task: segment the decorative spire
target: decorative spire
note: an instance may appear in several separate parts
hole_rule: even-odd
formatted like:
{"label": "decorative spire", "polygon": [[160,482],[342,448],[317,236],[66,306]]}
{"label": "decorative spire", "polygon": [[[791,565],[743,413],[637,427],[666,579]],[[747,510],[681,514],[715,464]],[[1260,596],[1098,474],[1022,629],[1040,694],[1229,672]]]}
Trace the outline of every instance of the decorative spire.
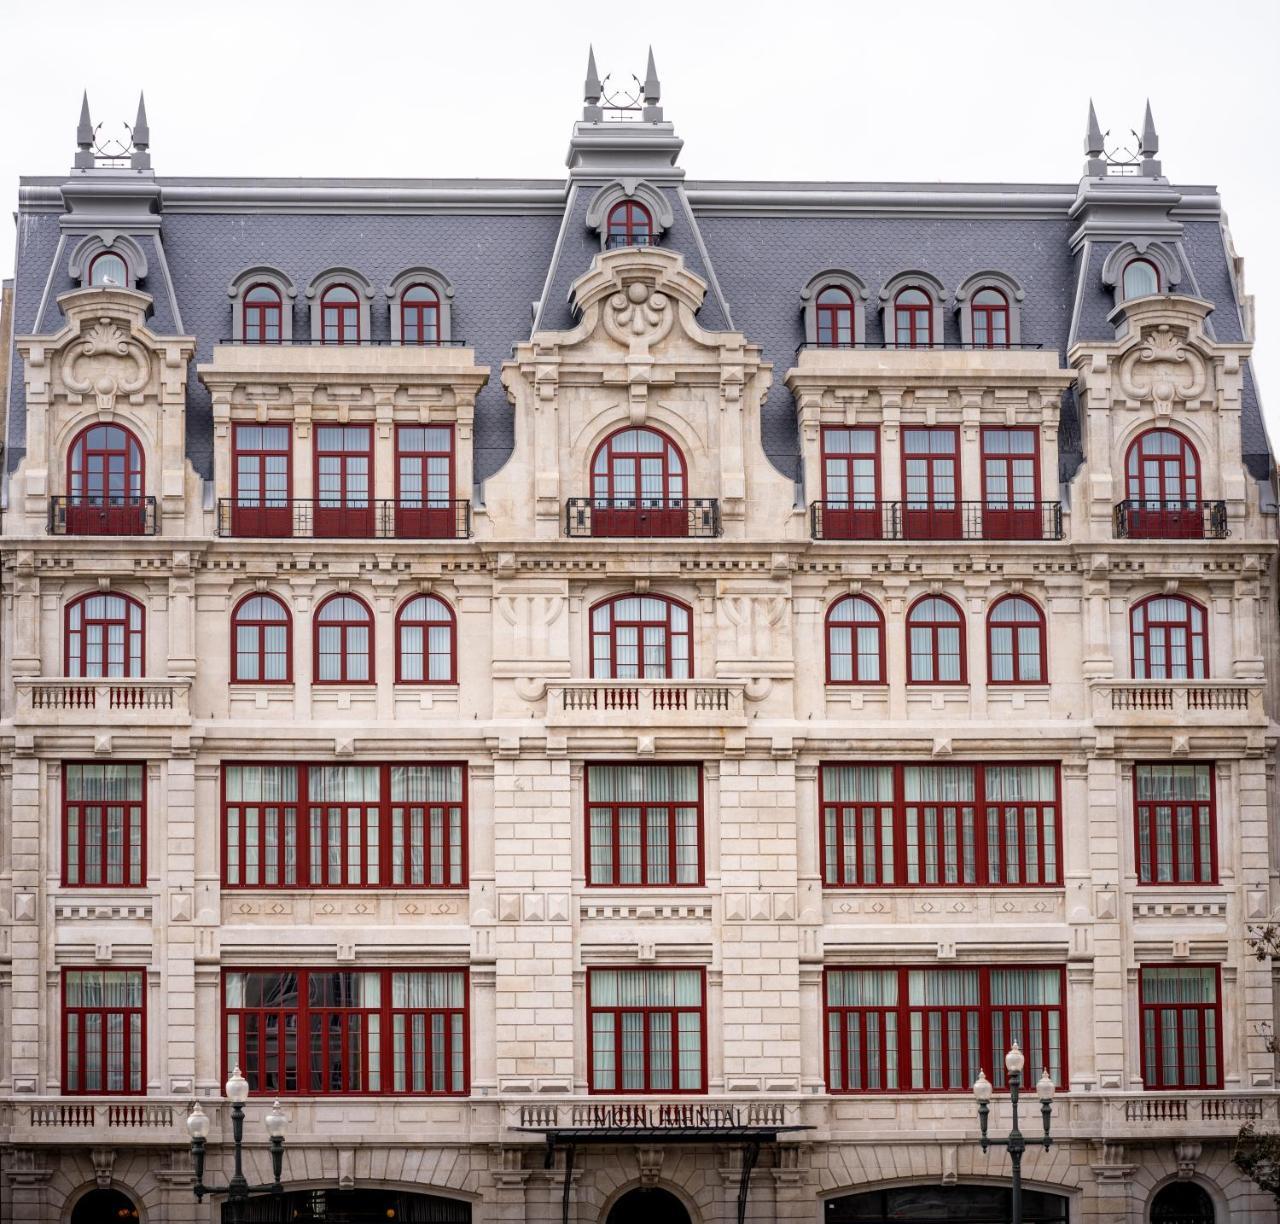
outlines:
{"label": "decorative spire", "polygon": [[589,45],[589,53],[586,77],[584,84],[584,104],[583,117],[584,121],[599,121],[603,118],[602,109],[599,105],[603,90],[602,84],[598,74],[593,47]]}
{"label": "decorative spire", "polygon": [[77,151],[74,162],[74,169],[92,169],[94,164],[93,152],[94,134],[86,90],[82,98],[82,105],[76,133]]}
{"label": "decorative spire", "polygon": [[1087,156],[1091,158],[1101,158],[1104,152],[1103,137],[1097,117],[1093,101],[1091,98],[1089,104],[1088,121],[1084,147]]}
{"label": "decorative spire", "polygon": [[1141,173],[1145,177],[1159,177],[1161,173],[1161,163],[1155,158],[1159,151],[1159,140],[1154,122],[1149,98],[1146,105],[1140,148],[1142,159]]}
{"label": "decorative spire", "polygon": [[643,85],[643,100],[645,104],[643,114],[644,122],[662,122],[663,115],[662,108],[658,105],[661,98],[661,85],[657,74],[652,47],[650,45],[648,52],[646,75]]}
{"label": "decorative spire", "polygon": [[151,170],[149,127],[146,116],[144,94],[140,91],[137,113],[131,135],[133,150],[130,161],[133,170]]}

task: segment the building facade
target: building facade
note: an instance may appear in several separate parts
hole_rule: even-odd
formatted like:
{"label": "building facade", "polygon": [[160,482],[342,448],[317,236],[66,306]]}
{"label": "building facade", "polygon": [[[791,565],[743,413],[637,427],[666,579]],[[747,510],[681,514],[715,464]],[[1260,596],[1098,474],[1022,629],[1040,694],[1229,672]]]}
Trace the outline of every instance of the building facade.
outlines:
{"label": "building facade", "polygon": [[563,180],[390,182],[169,179],[154,175],[142,108],[126,149],[101,146],[85,104],[70,176],[22,180],[4,484],[0,882],[0,1138],[4,1219],[45,1222],[218,1220],[221,1199],[196,1204],[185,1120],[195,1100],[211,1118],[207,1181],[231,1172],[226,1078],[239,1066],[249,1083],[246,1161],[251,1181],[270,1180],[263,1114],[278,1097],[288,1118],[283,1197],[256,1201],[246,1220],[610,1221],[1006,1220],[1007,1155],[979,1150],[972,1082],[994,1080],[993,1136],[1008,1125],[1003,1053],[1015,1039],[1054,1086],[1053,1146],[1027,1152],[1027,1218],[1039,1221],[1272,1221],[1275,1208],[1230,1163],[1242,1124],[1276,1127],[1273,976],[1245,939],[1272,912],[1276,510],[1273,467],[1250,365],[1251,309],[1216,190],[1167,180],[1149,112],[1138,156],[1108,155],[1090,108],[1085,175],[1073,186],[687,182],[652,63],[635,102],[612,95],[591,66]]}

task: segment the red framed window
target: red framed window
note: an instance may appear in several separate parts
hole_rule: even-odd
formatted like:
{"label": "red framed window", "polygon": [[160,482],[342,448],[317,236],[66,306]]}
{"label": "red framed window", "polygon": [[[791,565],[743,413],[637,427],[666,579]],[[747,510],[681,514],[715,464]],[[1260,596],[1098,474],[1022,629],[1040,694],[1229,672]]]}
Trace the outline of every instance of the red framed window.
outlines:
{"label": "red framed window", "polygon": [[831,1093],[970,1092],[980,1070],[995,1069],[991,1079],[997,1088],[1007,1087],[1003,1054],[1015,1040],[1026,1054],[1025,1079],[1034,1082],[1044,1068],[1059,1088],[1067,1087],[1066,1048],[1065,971],[1060,967],[1028,966],[917,968],[827,968],[824,977],[827,1088]]}
{"label": "red framed window", "polygon": [[827,660],[827,683],[846,685],[885,684],[885,628],[883,615],[873,601],[863,596],[848,596],[833,603],[826,614]]}
{"label": "red framed window", "polygon": [[361,341],[359,294],[349,286],[340,284],[331,286],[323,292],[321,302],[322,342],[328,344],[355,344]]}
{"label": "red framed window", "polygon": [[1047,684],[1046,631],[1043,612],[1037,604],[1025,597],[1010,595],[997,600],[989,610],[987,620],[988,642],[988,683],[993,684]]}
{"label": "red framed window", "polygon": [[62,883],[69,887],[141,887],[145,885],[145,851],[146,790],[145,767],[142,763],[69,762],[62,765],[63,839]]}
{"label": "red framed window", "polygon": [[315,532],[316,536],[368,538],[374,536],[374,507],[371,499],[372,445],[372,427],[365,425],[323,425],[315,429]]}
{"label": "red framed window", "polygon": [[1126,456],[1127,534],[1133,538],[1201,538],[1204,533],[1201,502],[1200,465],[1196,449],[1186,437],[1172,429],[1151,429],[1140,434],[1129,447]]}
{"label": "red framed window", "polygon": [[1039,470],[1038,430],[1027,428],[983,427],[982,433],[983,497],[983,535],[991,539],[1039,539],[1042,534]]}
{"label": "red framed window", "polygon": [[1136,845],[1139,883],[1153,885],[1180,884],[1211,884],[1217,882],[1215,789],[1213,765],[1205,763],[1148,763],[1134,766]]}
{"label": "red framed window", "polygon": [[824,887],[833,888],[902,887],[1060,887],[1061,835],[1058,767],[1050,763],[939,764],[823,763],[818,774]]}
{"label": "red framed window", "polygon": [[687,605],[665,596],[619,595],[602,601],[591,608],[592,677],[618,679],[689,679],[692,673],[691,612]]}
{"label": "red framed window", "polygon": [[599,446],[592,461],[592,532],[597,536],[685,536],[689,528],[685,461],[677,445],[657,430],[628,428],[614,433]]}
{"label": "red framed window", "polygon": [[654,240],[652,217],[645,206],[633,200],[623,200],[613,206],[608,214],[606,244],[607,248],[651,245]]}
{"label": "red framed window", "polygon": [[291,427],[285,424],[273,425],[233,424],[232,429],[232,529],[235,536],[287,537],[292,534],[291,496]]}
{"label": "red framed window", "polygon": [[1146,1090],[1222,1088],[1222,1041],[1220,1007],[1220,967],[1216,965],[1140,965],[1139,978],[1143,1080]]}
{"label": "red framed window", "polygon": [[396,682],[406,684],[453,684],[457,682],[456,653],[456,624],[453,609],[440,598],[420,594],[403,603],[396,615]]}
{"label": "red framed window", "polygon": [[966,684],[965,638],[964,618],[960,609],[950,599],[940,596],[928,596],[918,599],[907,613],[908,655],[908,684]]}
{"label": "red framed window", "polygon": [[396,535],[409,538],[452,538],[457,535],[454,505],[454,428],[450,425],[428,426],[402,426],[396,428]]}
{"label": "red framed window", "polygon": [[701,969],[643,968],[592,968],[588,970],[588,1028],[591,1036],[590,1093],[697,1093],[706,1091],[706,1034],[705,972]]}
{"label": "red framed window", "polygon": [[457,888],[466,886],[467,776],[463,764],[396,763],[392,764],[286,764],[224,763],[222,773],[223,885],[228,888]]}
{"label": "red framed window", "polygon": [[956,539],[962,536],[960,481],[959,434],[955,427],[920,427],[902,429],[903,481],[904,495],[903,518],[904,537],[911,539]]}
{"label": "red framed window", "polygon": [[823,539],[874,539],[882,536],[879,473],[879,437],[877,429],[861,428],[824,427],[821,433],[823,488],[821,534]]}
{"label": "red framed window", "polygon": [[145,465],[142,447],[133,433],[122,426],[111,424],[94,424],[81,431],[74,439],[68,453],[67,480],[67,533],[82,535],[96,534],[117,535],[142,534],[145,523],[144,487]]}
{"label": "red framed window", "polygon": [[373,635],[373,616],[367,605],[357,597],[349,595],[332,595],[322,601],[315,613],[315,651],[313,684],[372,684],[374,680],[372,641]]}
{"label": "red framed window", "polygon": [[146,1041],[145,970],[140,968],[104,969],[64,969],[62,973],[62,1090],[65,1095],[138,1095],[146,1093],[145,1055]]}
{"label": "red framed window", "polygon": [[279,290],[269,284],[256,284],[249,288],[244,296],[242,304],[242,341],[248,344],[279,344],[282,339],[282,299]]}
{"label": "red framed window", "polygon": [[1155,264],[1145,259],[1133,259],[1124,268],[1122,283],[1122,293],[1125,300],[1157,294],[1161,291],[1161,279],[1159,271]]}
{"label": "red framed window", "polygon": [[1135,679],[1170,680],[1205,679],[1209,675],[1206,632],[1207,611],[1199,603],[1181,596],[1152,595],[1140,601],[1130,610],[1133,675]]}
{"label": "red framed window", "polygon": [[253,1094],[270,1096],[321,1095],[466,1095],[469,1081],[468,973],[464,969],[435,968],[404,970],[228,970],[223,973],[223,1070],[240,1066]]}
{"label": "red framed window", "polygon": [[970,305],[973,343],[976,348],[1008,348],[1010,334],[1008,301],[1003,292],[991,287],[984,287],[975,293]]}
{"label": "red framed window", "polygon": [[400,297],[401,327],[401,342],[408,345],[438,345],[440,341],[440,304],[438,295],[433,288],[424,284],[415,284],[406,288]]}
{"label": "red framed window", "polygon": [[854,344],[855,328],[855,302],[849,291],[838,285],[827,285],[820,290],[815,299],[816,342],[819,347],[850,347]]}
{"label": "red framed window", "polygon": [[920,288],[910,287],[902,290],[896,296],[893,309],[895,346],[899,348],[929,348],[933,342],[933,302],[931,296]]}
{"label": "red framed window", "polygon": [[588,764],[586,769],[587,883],[592,886],[621,887],[696,886],[702,884],[703,797],[701,768],[697,765],[637,764]]}
{"label": "red framed window", "polygon": [[88,593],[74,599],[66,606],[65,655],[67,676],[89,678],[139,678],[144,675],[145,647],[144,635],[145,613],[142,604],[130,596],[111,593]]}
{"label": "red framed window", "polygon": [[231,619],[232,645],[231,683],[282,684],[292,682],[291,655],[291,616],[289,610],[279,598],[269,594],[251,594],[241,599],[233,610]]}
{"label": "red framed window", "polygon": [[93,287],[129,288],[128,264],[121,255],[112,251],[102,251],[90,261],[88,285]]}

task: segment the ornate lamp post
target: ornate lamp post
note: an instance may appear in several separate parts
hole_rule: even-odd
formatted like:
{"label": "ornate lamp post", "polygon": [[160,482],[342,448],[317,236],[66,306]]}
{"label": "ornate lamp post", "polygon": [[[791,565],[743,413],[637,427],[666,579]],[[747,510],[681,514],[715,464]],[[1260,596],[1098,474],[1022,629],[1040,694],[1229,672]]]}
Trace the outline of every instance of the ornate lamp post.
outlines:
{"label": "ornate lamp post", "polygon": [[[1016,1040],[1005,1056],[1011,1108],[1011,1129],[1007,1139],[988,1139],[988,1122],[993,1086],[981,1069],[972,1090],[978,1103],[982,1150],[986,1153],[991,1145],[1004,1146],[1009,1150],[1012,1167],[1012,1199],[1011,1224],[1023,1224],[1021,1162],[1028,1142],[1018,1128],[1018,1106],[1023,1068],[1026,1061]],[[1052,1143],[1050,1132],[1052,1100],[1056,1089],[1046,1068],[1036,1086],[1041,1108],[1044,1132],[1043,1139],[1039,1141],[1047,1151]]]}
{"label": "ornate lamp post", "polygon": [[242,1154],[244,1123],[244,1104],[249,1094],[249,1086],[237,1066],[225,1084],[225,1093],[232,1106],[231,1114],[234,1150],[234,1172],[227,1185],[223,1187],[206,1185],[203,1180],[206,1142],[211,1121],[196,1101],[186,1123],[192,1139],[191,1147],[195,1176],[194,1195],[200,1203],[204,1195],[226,1194],[235,1218],[239,1218],[241,1205],[252,1195],[265,1193],[280,1194],[284,1191],[281,1179],[285,1128],[287,1121],[281,1110],[280,1103],[277,1099],[263,1120],[269,1136],[274,1181],[268,1184],[251,1187],[242,1170]]}

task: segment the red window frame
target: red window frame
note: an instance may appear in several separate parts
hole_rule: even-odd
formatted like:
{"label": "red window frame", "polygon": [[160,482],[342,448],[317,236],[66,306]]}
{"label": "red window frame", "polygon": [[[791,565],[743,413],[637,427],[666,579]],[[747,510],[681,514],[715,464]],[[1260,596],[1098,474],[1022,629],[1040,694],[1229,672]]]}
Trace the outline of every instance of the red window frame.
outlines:
{"label": "red window frame", "polygon": [[[1051,1015],[1057,1013],[1057,1088],[1065,1090],[1068,1084],[1068,1026],[1065,966],[1038,963],[971,966],[920,966],[828,965],[823,974],[824,1063],[827,1091],[835,1095],[919,1093],[969,1093],[979,1070],[990,1070],[995,1088],[1007,1088],[1003,1054],[1014,1039],[1028,1052],[1023,1077],[1024,1088],[1038,1080],[1043,1068],[1033,1061],[1045,1062],[1054,1036]],[[993,974],[1053,971],[1059,975],[1058,1003],[993,1003]],[[832,1002],[833,975],[841,973],[896,974],[896,1003],[864,1005],[837,1005]],[[910,1003],[910,974],[955,975],[975,973],[978,998],[973,1003]],[[868,1021],[874,1019],[879,1050],[885,1052],[890,1027],[898,1083],[869,1087]],[[848,1087],[845,1069],[851,1065],[851,1053],[856,1056],[861,1085]],[[923,1058],[918,1069],[913,1062],[913,1043],[918,1031]],[[936,1067],[928,1056],[936,1050],[942,1057]]]}
{"label": "red window frame", "polygon": [[[887,684],[886,664],[885,623],[882,611],[874,601],[863,595],[847,595],[836,600],[828,608],[825,619],[826,663],[826,683],[830,685],[855,686],[883,686]],[[877,641],[875,677],[862,675],[864,653],[857,647],[860,630],[874,628]],[[856,607],[867,607],[873,614],[875,619],[867,620],[838,614]],[[849,630],[849,650],[837,648],[837,631]],[[834,661],[848,659],[848,677],[837,676]]]}
{"label": "red window frame", "polygon": [[607,220],[606,243],[607,247],[632,246],[647,246],[653,244],[653,222],[649,210],[636,200],[621,200],[610,209]]}
{"label": "red window frame", "polygon": [[[932,294],[917,285],[903,287],[895,296],[893,309],[894,329],[891,348],[928,348],[933,346],[933,317],[934,303]],[[918,294],[924,301],[904,301],[908,294]]]}
{"label": "red window frame", "polygon": [[[287,968],[227,967],[221,977],[221,1058],[225,1074],[238,1064],[253,1094],[267,1096],[466,1096],[470,1089],[470,992],[469,969],[450,966],[418,966],[402,968]],[[448,1088],[395,1088],[396,1020],[408,1021],[422,1015],[421,1037],[433,1030],[432,1019],[440,1017],[441,1052],[450,1082]],[[394,1006],[393,979],[398,974],[457,975],[461,983],[461,1005]],[[293,976],[296,1002],[291,1006],[232,1006],[227,999],[232,974]],[[347,977],[369,973],[379,978],[379,1001],[376,1007],[310,1001],[312,976]],[[316,1059],[319,1052],[337,1053],[340,1067],[337,1087],[321,1067],[321,1081],[316,1083]],[[406,1066],[415,1055],[413,1024],[404,1022]],[[371,1028],[367,1020],[376,1016],[379,1056],[375,1065],[369,1052]],[[353,1061],[359,1063],[359,1087],[351,1087]],[[424,1070],[431,1065],[432,1048],[427,1045]],[[377,1087],[369,1086],[376,1071]],[[342,983],[347,990],[357,983]]]}
{"label": "red window frame", "polygon": [[[1133,772],[1135,851],[1139,885],[1156,887],[1208,885],[1218,883],[1216,791],[1216,772],[1211,762],[1135,762]],[[1179,772],[1194,771],[1195,776],[1205,780],[1204,795],[1191,798],[1175,797],[1172,789],[1168,795],[1144,799],[1141,794],[1144,771],[1168,771],[1172,780]],[[1167,858],[1168,870],[1162,870],[1161,858]],[[1167,856],[1161,854],[1162,843],[1168,847]]]}
{"label": "red window frame", "polygon": [[1129,445],[1125,458],[1126,496],[1129,502],[1126,531],[1129,538],[1202,538],[1204,534],[1200,456],[1192,441],[1177,430],[1165,428],[1143,430]]}
{"label": "red window frame", "polygon": [[[606,965],[588,967],[586,988],[588,1051],[588,1092],[595,1095],[617,1095],[635,1093],[670,1095],[705,1093],[707,1089],[707,984],[705,968],[690,966],[667,966]],[[699,982],[699,1002],[696,1006],[688,1004],[629,1004],[597,1005],[594,1000],[597,975],[607,973],[624,975],[697,973]],[[697,1017],[701,1077],[697,1086],[680,1087],[679,1018],[683,1014]],[[620,1055],[624,1052],[624,1015],[644,1016],[641,1026],[642,1085],[624,1084],[624,1069]],[[655,1087],[653,1051],[654,1020],[662,1016],[670,1017],[666,1030],[670,1059],[671,1087]],[[597,1016],[612,1016],[613,1087],[602,1084],[597,1066]]]}
{"label": "red window frame", "polygon": [[[1197,601],[1183,595],[1152,594],[1136,602],[1130,610],[1130,638],[1133,679],[1180,680],[1199,680],[1210,676],[1208,649],[1208,609]],[[1164,606],[1181,603],[1186,614],[1176,619],[1165,614],[1169,610]],[[1158,669],[1166,674],[1153,676],[1153,648],[1161,660]],[[1174,665],[1174,656],[1180,652],[1184,658],[1181,666]],[[1152,609],[1160,609],[1161,619],[1153,620]]]}
{"label": "red window frame", "polygon": [[[595,536],[640,536],[685,537],[689,530],[689,504],[687,486],[687,465],[679,446],[665,433],[651,427],[627,427],[612,432],[596,449],[591,463],[592,531]],[[636,449],[641,438],[654,439],[658,444],[651,449]]]}
{"label": "red window frame", "polygon": [[[987,613],[988,683],[992,685],[1044,685],[1048,683],[1047,656],[1047,630],[1044,612],[1038,602],[1022,594],[1010,594],[997,599]],[[1006,615],[1014,605],[1024,605],[1034,613],[1034,620],[1024,620]],[[1008,678],[997,677],[996,657],[1008,657]],[[1034,633],[1034,646],[1027,646],[1023,634]],[[1008,633],[1008,649],[1003,638],[997,635]]]}
{"label": "red window frame", "polygon": [[404,538],[452,538],[457,535],[455,505],[455,435],[453,424],[397,425],[395,454],[396,472],[395,496],[396,536]]}
{"label": "red window frame", "polygon": [[[376,683],[375,670],[375,624],[373,612],[363,598],[355,594],[338,592],[325,597],[317,606],[313,615],[313,685],[372,685]],[[362,608],[365,614],[364,618],[347,615],[334,619],[322,621],[321,617],[326,608],[347,601]],[[352,637],[361,629],[365,630],[365,676],[352,675],[360,669],[352,667],[352,662],[361,652],[352,648]],[[340,662],[340,673],[337,677],[321,678],[321,661],[322,655],[339,658]],[[322,628],[338,629],[340,648],[336,651],[323,651]],[[344,614],[349,610],[342,607]]]}
{"label": "red window frame", "polygon": [[821,433],[822,488],[822,538],[827,539],[876,539],[882,537],[881,507],[879,430],[866,427],[823,426]]}
{"label": "red window frame", "polygon": [[[967,684],[967,657],[966,624],[964,611],[955,601],[944,595],[925,595],[917,599],[910,607],[906,617],[908,685],[946,686]],[[953,679],[939,679],[941,661],[952,653],[939,651],[939,634],[947,630],[958,630],[957,656],[959,676]],[[916,657],[924,658],[924,654],[913,649],[913,630],[921,630],[928,633],[930,672],[927,677],[917,676]],[[925,616],[924,612],[934,612],[927,605],[935,602],[949,606],[957,615],[957,621],[950,621],[934,615]]]}
{"label": "red window frame", "polygon": [[1149,296],[1145,294],[1139,295],[1131,295],[1128,290],[1128,274],[1130,269],[1140,265],[1150,269],[1155,281],[1155,293],[1160,293],[1162,289],[1162,276],[1159,268],[1153,261],[1143,258],[1134,258],[1127,262],[1123,271],[1121,285],[1123,299],[1128,300],[1136,296]]}
{"label": "red window frame", "polygon": [[[693,614],[691,607],[682,601],[666,595],[624,593],[600,600],[590,608],[589,617],[591,644],[591,678],[636,680],[691,679],[694,673],[694,662],[692,632]],[[661,668],[652,668],[646,658],[647,650],[659,647],[662,652]],[[635,649],[636,664],[619,663],[621,651]],[[636,613],[620,618],[619,609],[631,603],[640,605]],[[649,604],[662,605],[662,617],[644,615]],[[634,642],[619,642],[620,630],[624,637],[634,634]],[[608,624],[601,629],[598,622],[606,616]],[[684,629],[677,628],[682,616]],[[683,655],[676,655],[682,645]]]}
{"label": "red window frame", "polygon": [[[281,685],[292,683],[292,614],[286,603],[279,597],[268,592],[253,591],[243,596],[234,606],[230,620],[230,682],[234,684]],[[283,651],[267,650],[266,631],[282,626],[284,630]],[[272,678],[266,678],[268,656],[282,655],[284,660],[284,676]],[[258,609],[251,607],[256,602],[274,604],[284,615],[278,619],[260,615],[248,616],[249,611],[257,613]],[[250,656],[256,660],[256,675],[250,676],[242,674],[242,656]],[[253,639],[249,650],[240,650],[240,636],[242,630],[253,632]]]}
{"label": "red window frame", "polygon": [[440,344],[440,302],[438,294],[432,286],[424,283],[415,283],[406,287],[400,297],[401,343],[407,345],[435,346]]}
{"label": "red window frame", "polygon": [[[321,341],[325,344],[357,344],[361,342],[361,306],[359,292],[350,285],[339,283],[327,287],[322,293],[320,306],[321,312]],[[350,300],[337,297],[342,293],[350,294]]]}
{"label": "red window frame", "polygon": [[[1200,962],[1152,962],[1139,965],[1139,996],[1141,1063],[1144,1090],[1151,1091],[1178,1089],[1219,1089],[1223,1085],[1222,989],[1220,964]],[[1213,971],[1215,997],[1212,1002],[1160,1002],[1149,999],[1153,984],[1146,975],[1152,970]],[[1174,1074],[1165,1075],[1166,1044],[1171,1036],[1176,1046]],[[1194,1041],[1200,1075],[1188,1074],[1186,1050]],[[1174,1017],[1172,1034],[1164,1028],[1162,1012]]]}
{"label": "red window frame", "polygon": [[135,434],[123,425],[111,422],[97,422],[81,430],[72,441],[67,458],[67,533],[78,535],[99,534],[112,535],[142,534],[145,523],[145,452]]}
{"label": "red window frame", "polygon": [[983,486],[983,536],[989,539],[1038,539],[1042,537],[1039,435],[1038,429],[1025,427],[985,426],[981,429]]}
{"label": "red window frame", "polygon": [[370,538],[374,536],[375,509],[372,491],[374,477],[373,426],[365,424],[318,423],[314,426],[314,531],[316,536],[328,538]]}
{"label": "red window frame", "polygon": [[852,347],[854,343],[856,304],[852,294],[841,285],[825,285],[819,290],[814,299],[815,320],[815,342],[818,347]]}
{"label": "red window frame", "polygon": [[[1004,292],[987,284],[976,290],[971,301],[971,328],[973,347],[983,349],[1007,349],[1010,345],[1010,313],[1008,300]],[[998,302],[980,301],[984,294],[990,294],[998,298]]]}
{"label": "red window frame", "polygon": [[[62,830],[62,885],[71,888],[138,888],[146,886],[146,858],[147,780],[145,763],[133,761],[72,761],[61,764]],[[112,770],[136,771],[137,796],[106,797]],[[81,772],[79,787],[73,788],[72,771],[100,771],[99,796],[84,797],[86,779]],[[112,872],[113,845],[118,851],[119,872]],[[126,792],[134,788],[127,774],[120,778]],[[78,798],[71,798],[72,789],[81,791]],[[96,856],[96,870],[90,869]]]}
{"label": "red window frame", "polygon": [[[584,848],[586,885],[593,888],[700,888],[705,882],[705,825],[704,774],[701,764],[682,762],[589,761],[583,773],[585,825]],[[690,769],[696,771],[697,789],[696,800],[634,796],[611,799],[592,798],[592,780],[596,770],[635,770],[634,778],[661,770]],[[635,849],[631,861],[639,870],[639,879],[619,881],[624,869],[623,821],[629,811],[636,811],[635,841],[627,840],[626,849]],[[696,806],[696,843],[680,842],[679,810]],[[696,878],[680,880],[680,847],[694,846],[696,853]],[[665,865],[665,878],[652,878],[664,874],[654,869]],[[665,821],[665,839],[656,835],[662,828]],[[608,841],[603,839],[607,824]]]}
{"label": "red window frame", "polygon": [[[147,1093],[147,981],[145,968],[128,966],[104,967],[63,967],[61,975],[61,1041],[62,1093],[68,1096],[139,1096]],[[72,975],[86,976],[137,975],[137,1004],[71,1005],[69,1001]],[[95,1087],[86,1086],[86,1022],[96,1018],[99,1035],[99,1084]],[[112,1018],[120,1020],[121,1087],[112,1086],[108,1078]],[[135,1043],[133,1037],[134,1019],[137,1023]]]}
{"label": "red window frame", "polygon": [[[132,679],[145,677],[146,653],[146,617],[144,604],[131,596],[117,591],[88,591],[69,601],[64,612],[64,672],[67,677],[93,679]],[[107,667],[89,671],[86,638],[92,625],[99,628],[99,650],[102,646],[111,647],[110,630],[112,626],[123,626],[121,635],[123,670],[111,673],[109,653],[106,659]],[[90,619],[87,612],[98,601],[121,600],[124,607],[124,616],[96,616]],[[79,619],[79,625],[73,628],[73,621]]]}
{"label": "red window frame", "polygon": [[[1059,764],[1041,760],[1009,760],[994,762],[898,762],[850,760],[819,763],[819,838],[824,888],[836,890],[878,888],[1063,888],[1063,852],[1062,788]],[[907,769],[920,770],[919,784],[933,774],[935,783],[958,782],[960,771],[970,771],[972,798],[907,797]],[[1052,795],[1003,795],[1009,768],[1038,771],[1026,781],[1044,781],[1044,769],[1052,770]],[[855,769],[859,795],[849,796],[833,793],[855,778],[839,778],[833,771]]]}
{"label": "red window frame", "polygon": [[275,286],[265,283],[255,283],[246,290],[241,304],[242,314],[242,342],[246,344],[280,344],[283,338],[283,297]]}
{"label": "red window frame", "polygon": [[[290,422],[269,421],[264,423],[233,423],[231,466],[232,496],[232,529],[235,536],[272,537],[292,536],[292,426]],[[267,445],[283,436],[283,445]]]}
{"label": "red window frame", "polygon": [[[907,539],[959,539],[962,535],[962,480],[959,429],[953,426],[904,426],[901,431],[902,448],[903,534]],[[912,450],[910,445],[917,439],[927,443],[925,450]]]}
{"label": "red window frame", "polygon": [[[419,594],[404,601],[397,610],[395,620],[396,684],[433,685],[453,685],[457,683],[457,631],[456,614],[448,602],[436,595]],[[448,632],[448,650],[444,651],[432,649],[430,630],[446,625]],[[406,630],[420,630],[423,649],[419,651],[405,650]],[[420,675],[415,677],[406,674],[405,660],[418,655]],[[447,661],[444,675],[431,676],[432,664],[437,658]],[[443,613],[435,618],[416,615],[421,604],[425,610],[433,605]]]}
{"label": "red window frame", "polygon": [[[130,274],[128,262],[120,252],[113,250],[104,250],[98,252],[90,262],[88,270],[88,287],[130,288]],[[121,285],[103,286],[95,278],[97,274],[96,269],[99,262],[108,259],[117,260],[123,269],[123,280]]]}

